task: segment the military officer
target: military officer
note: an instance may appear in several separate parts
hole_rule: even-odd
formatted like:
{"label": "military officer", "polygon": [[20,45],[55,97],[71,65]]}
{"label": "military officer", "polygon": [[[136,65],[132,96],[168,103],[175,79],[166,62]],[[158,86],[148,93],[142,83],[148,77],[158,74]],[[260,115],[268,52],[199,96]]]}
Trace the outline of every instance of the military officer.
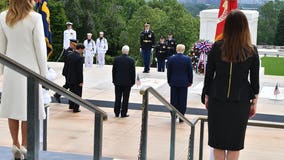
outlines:
{"label": "military officer", "polygon": [[83,45],[84,43],[85,48],[84,52],[85,60],[85,67],[92,67],[95,53],[96,49],[96,45],[94,40],[92,38],[92,33],[87,33],[87,38],[84,42]]}
{"label": "military officer", "polygon": [[167,53],[168,57],[172,56],[172,55],[176,54],[176,41],[173,37],[173,35],[174,34],[170,33],[169,32],[168,37],[166,41],[167,47]]}
{"label": "military officer", "polygon": [[[77,41],[76,39],[70,39],[69,42],[69,46],[66,50],[65,49],[63,53],[64,55],[63,60],[64,64],[62,72],[62,74],[65,78],[65,85],[64,83],[63,88],[68,89],[70,88],[70,86],[68,82],[67,81],[68,71],[69,63],[67,58],[68,56],[69,55],[76,49]],[[56,101],[60,103],[61,101],[60,99],[61,95],[57,93],[55,93],[54,96]]]}
{"label": "military officer", "polygon": [[[83,78],[83,68],[84,58],[82,57],[85,47],[84,45],[79,43],[79,44],[76,45],[76,50],[69,54],[67,58],[69,64],[68,71],[67,80],[69,84],[71,92],[81,97],[82,97]],[[79,105],[69,100],[69,109],[73,109],[73,113],[75,113],[80,112]]]}
{"label": "military officer", "polygon": [[103,67],[105,63],[105,55],[108,49],[108,44],[107,40],[104,36],[104,32],[99,32],[99,38],[97,38],[96,43],[97,58],[97,62],[99,66],[99,67]]}
{"label": "military officer", "polygon": [[140,51],[142,55],[143,61],[144,69],[143,73],[149,73],[150,69],[150,64],[152,52],[155,44],[155,37],[154,32],[150,30],[150,25],[149,23],[145,23],[144,28],[144,32],[143,30],[140,34]]}
{"label": "military officer", "polygon": [[70,45],[69,41],[71,40],[69,39],[77,39],[76,35],[76,31],[72,29],[72,27],[73,23],[69,22],[67,22],[66,25],[67,25],[67,29],[64,31],[64,35],[62,36],[64,36],[63,41],[63,47],[65,50],[68,49],[69,45]]}
{"label": "military officer", "polygon": [[164,72],[165,70],[165,61],[167,57],[167,47],[165,42],[165,38],[166,37],[162,36],[161,35],[160,40],[155,48],[155,54],[157,61],[157,66],[158,72]]}

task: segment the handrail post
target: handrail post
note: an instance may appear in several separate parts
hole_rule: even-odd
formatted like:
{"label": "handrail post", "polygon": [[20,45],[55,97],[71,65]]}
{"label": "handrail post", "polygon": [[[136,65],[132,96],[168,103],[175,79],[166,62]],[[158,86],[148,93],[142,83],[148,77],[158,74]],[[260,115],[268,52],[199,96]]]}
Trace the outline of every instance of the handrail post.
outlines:
{"label": "handrail post", "polygon": [[38,79],[37,81],[34,77],[28,76],[27,77],[27,133],[28,131],[27,138],[27,159],[30,160],[39,160],[39,86]]}
{"label": "handrail post", "polygon": [[171,133],[170,148],[170,160],[174,160],[175,158],[175,145],[176,129],[176,113],[175,111],[171,111]]}
{"label": "handrail post", "polygon": [[93,160],[101,160],[102,154],[102,137],[103,139],[102,134],[103,126],[102,122],[103,124],[103,116],[100,114],[96,112],[95,114],[94,131],[94,149],[93,151],[94,155]]}
{"label": "handrail post", "polygon": [[200,126],[200,137],[199,152],[199,160],[202,160],[203,158],[203,147],[204,133],[204,121],[202,118]]}
{"label": "handrail post", "polygon": [[142,110],[142,120],[141,129],[140,146],[138,159],[141,160],[146,160],[147,158],[147,135],[148,119],[148,103],[149,99],[148,94],[148,92],[147,89],[143,95]]}
{"label": "handrail post", "polygon": [[188,156],[188,160],[193,160],[194,155],[193,157],[194,151],[194,144],[195,130],[195,126],[193,126],[195,125],[191,126],[191,131],[189,141],[189,145],[188,150],[189,148],[188,154],[189,152]]}
{"label": "handrail post", "polygon": [[49,113],[48,112],[48,106],[49,108],[48,104],[46,107],[45,105],[45,109],[44,107],[46,115],[46,119],[43,120],[43,151],[47,151],[47,132],[48,118]]}

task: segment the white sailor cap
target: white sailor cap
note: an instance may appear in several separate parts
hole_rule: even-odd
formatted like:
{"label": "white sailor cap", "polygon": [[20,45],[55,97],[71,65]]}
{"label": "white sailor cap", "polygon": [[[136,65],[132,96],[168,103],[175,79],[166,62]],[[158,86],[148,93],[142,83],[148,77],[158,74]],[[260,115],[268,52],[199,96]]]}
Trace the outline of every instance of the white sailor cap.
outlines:
{"label": "white sailor cap", "polygon": [[66,22],[66,25],[72,25],[74,24],[70,22]]}
{"label": "white sailor cap", "polygon": [[104,35],[104,32],[99,32],[100,35]]}
{"label": "white sailor cap", "polygon": [[92,33],[87,33],[87,36],[92,35]]}

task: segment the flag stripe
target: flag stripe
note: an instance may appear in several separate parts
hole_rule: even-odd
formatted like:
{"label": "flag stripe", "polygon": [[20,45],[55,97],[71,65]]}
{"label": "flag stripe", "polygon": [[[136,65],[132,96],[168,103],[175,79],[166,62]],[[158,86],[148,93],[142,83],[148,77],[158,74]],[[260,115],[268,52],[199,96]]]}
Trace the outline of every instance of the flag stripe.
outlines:
{"label": "flag stripe", "polygon": [[219,40],[223,38],[223,30],[225,22],[225,20],[227,16],[230,12],[231,10],[236,9],[238,8],[238,4],[237,0],[221,0],[219,10],[218,17],[218,21],[216,29],[215,40],[215,41]]}
{"label": "flag stripe", "polygon": [[50,57],[53,52],[52,41],[50,25],[50,12],[48,6],[48,0],[42,0],[39,6],[39,12],[42,16],[42,18],[44,29],[46,43],[47,49],[47,54],[48,58]]}

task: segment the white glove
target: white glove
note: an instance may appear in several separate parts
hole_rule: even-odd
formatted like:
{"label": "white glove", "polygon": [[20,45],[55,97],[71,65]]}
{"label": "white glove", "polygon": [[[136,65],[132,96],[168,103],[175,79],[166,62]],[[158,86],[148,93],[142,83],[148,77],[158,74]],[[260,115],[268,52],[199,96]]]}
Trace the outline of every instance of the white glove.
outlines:
{"label": "white glove", "polygon": [[155,58],[156,63],[157,62],[157,58]]}
{"label": "white glove", "polygon": [[142,49],[140,48],[139,47],[139,51],[142,52]]}
{"label": "white glove", "polygon": [[155,51],[154,50],[154,48],[151,48],[151,52]]}
{"label": "white glove", "polygon": [[165,59],[165,63],[166,62],[169,60]]}

